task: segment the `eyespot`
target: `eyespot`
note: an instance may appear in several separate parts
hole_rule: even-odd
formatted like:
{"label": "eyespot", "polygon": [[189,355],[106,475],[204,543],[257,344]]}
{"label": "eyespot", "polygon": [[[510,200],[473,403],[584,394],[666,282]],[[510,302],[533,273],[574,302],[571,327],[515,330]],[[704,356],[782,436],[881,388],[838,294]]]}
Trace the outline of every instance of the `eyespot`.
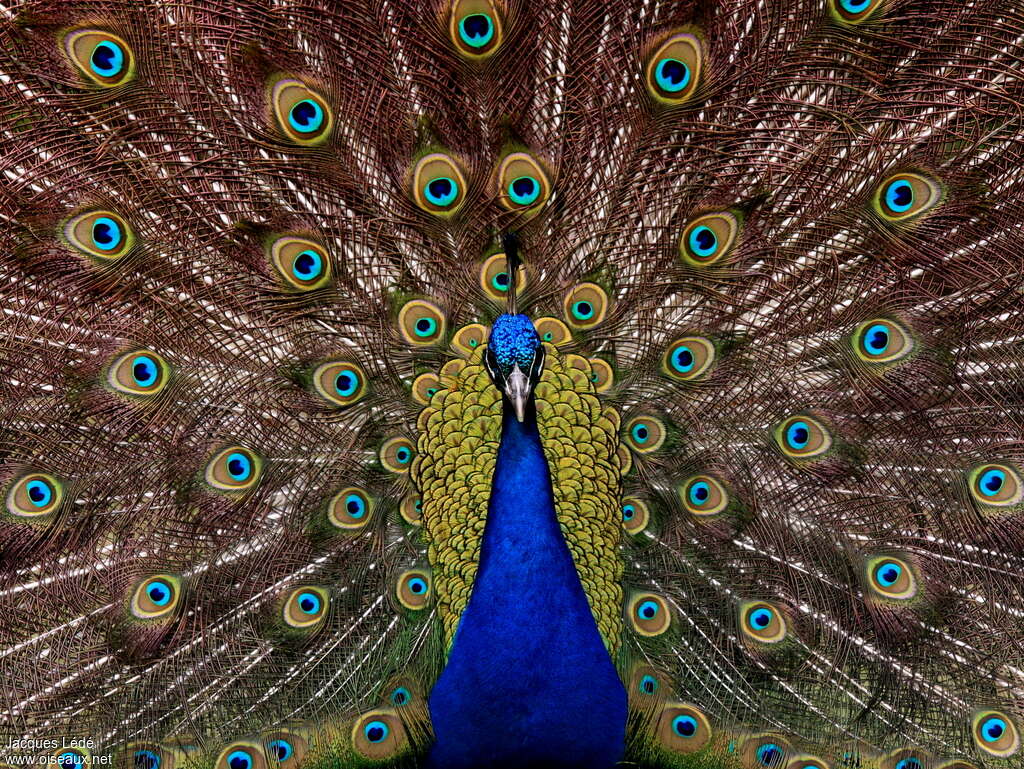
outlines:
{"label": "eyespot", "polygon": [[897,323],[883,318],[879,318],[866,321],[858,325],[852,337],[853,350],[859,359],[872,364],[893,362],[907,357],[914,349],[914,338]]}
{"label": "eyespot", "polygon": [[787,765],[787,769],[830,769],[830,765],[823,760],[814,756],[803,755],[792,758]]}
{"label": "eyespot", "polygon": [[547,201],[551,193],[550,182],[546,173],[537,161],[530,155],[524,152],[516,152],[508,155],[503,159],[498,169],[498,198],[501,205],[510,210],[526,210],[536,208]]}
{"label": "eyespot", "polygon": [[79,29],[68,33],[64,39],[64,47],[67,54],[76,67],[92,82],[104,88],[113,88],[128,82],[135,76],[135,62],[132,49],[122,38],[109,32],[92,29]]}
{"label": "eyespot", "polygon": [[328,508],[328,519],[335,527],[348,531],[358,531],[365,527],[371,518],[375,503],[366,491],[357,487],[348,487],[337,493],[332,499]]}
{"label": "eyespot", "polygon": [[411,441],[403,437],[397,437],[388,440],[383,444],[379,452],[379,458],[384,469],[397,474],[407,473],[411,465],[415,452]]}
{"label": "eyespot", "polygon": [[659,419],[649,415],[641,415],[630,420],[626,426],[626,444],[636,453],[644,454],[656,451],[663,445],[666,435],[665,424]]}
{"label": "eyespot", "polygon": [[546,342],[551,344],[556,347],[560,347],[565,345],[572,341],[572,336],[568,327],[559,319],[551,317],[543,317],[534,322],[534,326],[536,331],[542,342]]}
{"label": "eyespot", "polygon": [[134,590],[130,603],[130,612],[139,619],[151,620],[164,618],[174,613],[179,603],[181,590],[181,580],[177,576],[166,574],[156,574],[141,581]]}
{"label": "eyespot", "polygon": [[887,178],[876,189],[874,200],[875,209],[883,219],[892,222],[905,221],[921,215],[934,206],[941,200],[943,192],[939,183],[916,173],[907,172],[894,175]]}
{"label": "eyespot", "polygon": [[442,387],[439,377],[432,372],[427,372],[419,376],[413,381],[411,389],[414,400],[422,405],[428,405],[433,397]]}
{"label": "eyespot", "polygon": [[321,245],[310,240],[292,236],[282,236],[272,243],[270,249],[271,262],[287,287],[303,292],[315,290],[324,287],[331,279],[331,263],[326,251]]}
{"label": "eyespot", "polygon": [[670,702],[665,704],[659,717],[656,732],[662,745],[668,749],[678,753],[691,753],[699,751],[709,743],[712,737],[712,732],[709,721],[704,713],[692,705],[678,702]]}
{"label": "eyespot", "polygon": [[999,463],[979,465],[968,473],[968,481],[970,492],[974,500],[982,505],[992,507],[1005,507],[1020,504],[1024,498],[1024,485],[1017,470],[1010,465]]}
{"label": "eyespot", "polygon": [[63,769],[78,769],[86,766],[89,762],[89,755],[84,751],[73,748],[62,748],[54,752],[55,763]]}
{"label": "eyespot", "polygon": [[[507,262],[505,254],[500,252],[492,255],[485,260],[481,266],[479,282],[482,289],[488,297],[499,302],[505,302],[508,295],[510,278],[509,280]],[[518,294],[524,290],[526,283],[526,270],[521,264],[516,272],[516,288]]]}
{"label": "eyespot", "polygon": [[717,354],[714,346],[710,340],[704,337],[696,336],[687,336],[676,340],[669,344],[662,359],[662,371],[672,378],[682,381],[693,381],[704,377],[710,370],[715,363]]}
{"label": "eyespot", "polygon": [[415,569],[404,572],[399,576],[396,590],[398,599],[402,606],[411,610],[419,610],[425,607],[430,596],[431,588],[431,580],[430,575],[427,571]]}
{"label": "eyespot", "polygon": [[711,476],[702,474],[689,477],[679,488],[680,497],[685,509],[694,516],[710,516],[718,513],[725,509],[730,501],[728,493],[721,483]]}
{"label": "eyespot", "polygon": [[766,602],[759,601],[743,603],[740,607],[740,628],[746,637],[758,643],[778,643],[786,637],[787,627],[784,617],[778,608]]}
{"label": "eyespot", "polygon": [[205,474],[206,482],[211,486],[222,491],[233,492],[245,491],[254,487],[258,481],[262,470],[262,460],[253,452],[243,446],[233,446],[217,452],[207,465]]}
{"label": "eyespot", "polygon": [[914,756],[902,758],[895,763],[894,769],[925,769],[920,759]]}
{"label": "eyespot", "polygon": [[637,689],[641,694],[652,695],[656,693],[660,685],[656,677],[652,675],[648,674],[641,677]]}
{"label": "eyespot", "polygon": [[246,741],[237,741],[227,746],[220,754],[215,765],[215,769],[267,769],[264,746]]}
{"label": "eyespot", "polygon": [[399,510],[400,514],[405,521],[412,525],[420,525],[422,514],[422,498],[417,494],[407,494],[400,503]]}
{"label": "eyespot", "polygon": [[378,760],[395,756],[406,746],[407,740],[406,733],[401,721],[391,709],[379,709],[362,715],[354,722],[352,732],[352,744],[357,752],[367,758]]}
{"label": "eyespot", "polygon": [[646,79],[649,92],[660,103],[673,106],[682,104],[692,97],[699,82],[702,68],[703,48],[701,43],[695,35],[687,33],[679,33],[671,37],[658,47],[648,61],[646,68]]}
{"label": "eyespot", "polygon": [[627,497],[622,500],[622,506],[621,506],[623,526],[627,533],[634,535],[639,533],[647,527],[650,519],[650,514],[648,506],[643,501],[633,497]]}
{"label": "eyespot", "polygon": [[323,97],[299,81],[292,79],[284,79],[274,84],[271,95],[273,109],[278,125],[285,137],[298,144],[309,146],[320,144],[329,137],[333,123],[333,114]]}
{"label": "eyespot", "polygon": [[418,346],[423,346],[436,344],[444,337],[446,326],[445,316],[438,306],[430,302],[422,300],[411,300],[404,305],[399,313],[398,320],[399,328],[404,339],[411,344]]}
{"label": "eyespot", "polygon": [[170,368],[163,358],[150,350],[138,349],[121,355],[108,367],[106,381],[112,388],[127,395],[144,397],[148,398],[158,394],[165,388],[169,381]]}
{"label": "eyespot", "polygon": [[432,153],[421,158],[414,167],[412,178],[413,197],[417,205],[426,212],[441,216],[452,214],[464,203],[467,187],[463,173],[452,158],[442,153]]}
{"label": "eyespot", "polygon": [[63,227],[64,238],[75,248],[85,254],[103,261],[113,261],[123,256],[134,246],[135,240],[133,232],[121,216],[109,210],[99,210],[78,215],[70,219]]}
{"label": "eyespot", "polygon": [[588,330],[597,326],[604,319],[608,305],[608,297],[604,289],[594,283],[583,283],[576,286],[566,294],[563,303],[566,319],[569,325],[577,329]]}
{"label": "eyespot", "polygon": [[591,368],[591,374],[590,378],[597,393],[606,392],[612,387],[614,379],[614,371],[610,363],[600,358],[589,358],[588,362]]}
{"label": "eyespot", "polygon": [[778,445],[786,456],[796,459],[804,459],[824,454],[832,447],[832,439],[831,435],[825,426],[817,420],[808,416],[794,416],[786,419],[775,428],[775,438]]}
{"label": "eyespot", "polygon": [[1021,743],[1017,725],[1006,715],[997,711],[983,711],[973,717],[973,735],[976,744],[985,752],[998,757],[1008,757],[1015,754],[1020,750]]}
{"label": "eyespot", "polygon": [[484,326],[480,324],[470,324],[458,330],[453,336],[451,344],[456,351],[468,356],[486,344],[488,335],[488,329]]}
{"label": "eyespot", "polygon": [[131,750],[130,760],[123,763],[129,763],[133,769],[173,769],[175,760],[158,745],[154,743],[136,743]]}
{"label": "eyespot", "polygon": [[269,765],[275,766],[279,769],[293,769],[302,763],[303,759],[308,751],[308,743],[301,735],[290,732],[273,732],[262,736],[266,756]]}
{"label": "eyespot", "polygon": [[664,598],[658,595],[650,593],[639,593],[632,598],[629,604],[629,618],[633,628],[639,635],[651,637],[660,635],[667,631],[671,623],[671,614]]}
{"label": "eyespot", "polygon": [[706,267],[725,261],[730,255],[735,245],[739,229],[739,220],[730,212],[716,212],[695,217],[684,228],[679,244],[679,252],[683,261],[691,266]]}
{"label": "eyespot", "polygon": [[6,495],[6,508],[11,515],[26,518],[35,518],[53,513],[61,504],[64,494],[63,484],[52,475],[35,472],[23,476],[11,484]]}
{"label": "eyespot", "polygon": [[315,369],[312,380],[316,392],[329,402],[335,405],[343,407],[349,406],[359,401],[367,394],[368,388],[367,375],[357,363],[338,361],[330,361],[322,364]]}
{"label": "eyespot", "polygon": [[830,9],[834,18],[844,23],[852,25],[861,23],[867,20],[877,12],[884,4],[886,0],[830,0]]}
{"label": "eyespot", "polygon": [[788,757],[793,752],[788,742],[774,735],[764,735],[748,739],[742,747],[741,752],[744,766],[748,766],[758,769],[779,769],[785,765]]}
{"label": "eyespot", "polygon": [[470,58],[483,59],[494,53],[501,44],[503,39],[502,21],[494,4],[486,0],[457,0],[453,3],[450,20],[450,34],[457,51]]}
{"label": "eyespot", "polygon": [[288,626],[298,629],[307,629],[322,623],[326,617],[329,605],[329,595],[325,589],[315,586],[303,586],[290,591],[285,600],[283,610],[283,619]]}
{"label": "eyespot", "polygon": [[895,557],[884,557],[870,559],[867,566],[868,581],[871,587],[882,596],[886,598],[900,600],[908,600],[914,597],[917,592],[916,578],[913,571],[908,563]]}

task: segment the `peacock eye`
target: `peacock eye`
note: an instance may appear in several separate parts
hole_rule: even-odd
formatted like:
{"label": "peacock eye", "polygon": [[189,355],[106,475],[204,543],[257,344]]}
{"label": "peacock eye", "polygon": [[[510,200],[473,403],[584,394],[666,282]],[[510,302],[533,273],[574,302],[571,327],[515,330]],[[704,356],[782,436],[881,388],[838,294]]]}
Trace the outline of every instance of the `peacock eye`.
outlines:
{"label": "peacock eye", "polygon": [[42,473],[31,473],[20,478],[11,484],[6,495],[6,509],[11,515],[23,518],[34,518],[52,513],[60,506],[64,493],[63,485],[53,476]]}
{"label": "peacock eye", "polygon": [[414,400],[422,405],[429,404],[434,395],[441,389],[441,384],[438,375],[432,372],[427,372],[420,375],[413,381],[411,389]]}
{"label": "peacock eye", "polygon": [[262,460],[254,453],[248,449],[240,446],[234,446],[220,451],[208,462],[205,475],[207,483],[218,490],[230,492],[246,491],[254,486],[258,482],[262,469]]}
{"label": "peacock eye", "polygon": [[283,619],[290,627],[302,629],[310,628],[321,624],[326,617],[329,604],[329,596],[323,588],[312,586],[307,586],[294,589],[286,597],[283,610]]}
{"label": "peacock eye", "polygon": [[401,474],[409,471],[414,455],[414,448],[411,442],[402,436],[386,440],[379,450],[379,458],[383,467],[390,472]]}
{"label": "peacock eye", "polygon": [[907,357],[914,349],[913,337],[897,323],[887,319],[881,318],[866,321],[857,326],[852,339],[854,351],[858,358],[869,363],[890,363]]}
{"label": "peacock eye", "polygon": [[105,88],[112,88],[123,84],[134,78],[135,66],[132,50],[124,40],[109,32],[91,29],[79,29],[65,35],[64,44],[65,50],[72,62],[92,82]]}
{"label": "peacock eye", "polygon": [[723,261],[730,255],[735,245],[739,228],[739,220],[730,212],[717,212],[703,215],[691,220],[684,229],[679,244],[679,253],[684,262],[697,267],[706,267]]}
{"label": "peacock eye", "polygon": [[622,499],[622,512],[623,528],[630,534],[636,534],[645,529],[649,521],[650,514],[647,505],[639,499],[629,497]]}
{"label": "peacock eye", "polygon": [[227,769],[254,769],[254,762],[252,756],[248,750],[235,750],[228,754],[226,761]]}
{"label": "peacock eye", "polygon": [[398,687],[392,691],[389,698],[392,704],[400,707],[408,705],[412,701],[412,696],[409,690],[405,687]]}
{"label": "peacock eye", "polygon": [[[504,253],[496,253],[486,259],[481,267],[480,276],[480,285],[485,294],[496,301],[503,302],[507,298],[510,280],[507,270],[506,258]],[[525,270],[521,265],[516,274],[516,286],[517,292],[522,292],[525,287]]]}
{"label": "peacock eye", "polygon": [[638,689],[642,694],[652,695],[657,692],[659,685],[658,680],[653,676],[648,674],[643,676],[639,682]]}
{"label": "peacock eye", "polygon": [[422,300],[411,300],[402,307],[398,316],[398,323],[400,331],[407,342],[417,346],[435,345],[444,335],[446,327],[446,318],[441,309],[433,303]]}
{"label": "peacock eye", "polygon": [[883,6],[885,0],[830,0],[830,9],[834,18],[846,24],[858,24],[868,19]]}
{"label": "peacock eye", "polygon": [[332,404],[343,407],[349,406],[359,401],[367,394],[368,388],[366,374],[358,364],[352,362],[330,361],[322,364],[316,368],[312,377],[314,388],[319,395]]}
{"label": "peacock eye", "polygon": [[755,755],[758,766],[771,768],[781,767],[785,759],[785,750],[779,745],[773,742],[769,742],[761,745],[756,750]]}
{"label": "peacock eye", "polygon": [[563,301],[566,319],[569,325],[575,328],[586,330],[596,327],[604,319],[608,305],[608,295],[602,287],[594,283],[582,283],[573,287],[566,295]]}
{"label": "peacock eye", "polygon": [[273,108],[279,127],[286,138],[301,145],[312,146],[323,142],[328,138],[333,122],[333,114],[322,96],[298,80],[285,79],[279,81],[273,86],[271,97]]}
{"label": "peacock eye", "polygon": [[685,509],[692,514],[698,516],[709,516],[721,512],[729,504],[729,495],[720,482],[711,476],[702,474],[694,476],[684,481],[680,488],[680,496]]}
{"label": "peacock eye", "polygon": [[884,220],[892,222],[901,222],[920,216],[939,202],[942,197],[942,187],[938,182],[916,173],[900,173],[885,179],[876,190],[874,200],[875,209]]}
{"label": "peacock eye", "polygon": [[292,236],[282,236],[273,242],[270,249],[271,261],[275,269],[284,281],[287,287],[300,291],[310,291],[324,286],[330,278],[330,262],[324,248],[313,241]]}
{"label": "peacock eye", "polygon": [[699,379],[706,375],[714,364],[716,359],[716,349],[710,340],[704,337],[696,336],[687,336],[674,341],[668,346],[662,361],[662,369],[668,376],[681,381],[691,381]]}
{"label": "peacock eye", "polygon": [[135,769],[160,769],[163,762],[161,754],[157,749],[139,749],[134,751],[132,757],[132,762]]}
{"label": "peacock eye", "polygon": [[648,61],[646,69],[646,77],[648,90],[657,101],[667,105],[677,105],[685,103],[694,93],[700,78],[702,66],[702,44],[695,35],[688,33],[679,33],[671,37],[658,47]]}
{"label": "peacock eye", "polygon": [[515,152],[506,156],[499,166],[497,174],[498,181],[499,201],[508,210],[525,210],[534,208],[545,202],[550,195],[550,183],[547,175],[536,159],[524,152]]}
{"label": "peacock eye", "polygon": [[640,635],[651,637],[660,635],[667,631],[671,622],[671,614],[664,598],[658,595],[649,593],[641,593],[634,596],[630,604],[629,617],[634,630]]}
{"label": "peacock eye", "polygon": [[167,617],[177,608],[180,596],[180,579],[172,575],[161,574],[148,577],[139,583],[133,594],[130,605],[130,609],[133,615],[141,619],[151,620]]}
{"label": "peacock eye", "polygon": [[76,769],[86,764],[88,760],[85,754],[76,749],[67,749],[59,751],[56,755],[56,764],[64,769]]}
{"label": "peacock eye", "polygon": [[885,557],[870,560],[868,564],[868,574],[870,586],[879,594],[886,598],[900,600],[908,600],[914,597],[917,591],[916,579],[913,572],[908,563],[894,557]]}
{"label": "peacock eye", "polygon": [[150,397],[156,395],[164,389],[169,381],[170,368],[163,358],[151,351],[142,349],[120,355],[108,368],[106,381],[114,389],[122,393],[133,396]]}
{"label": "peacock eye", "polygon": [[666,703],[658,720],[657,733],[661,743],[676,753],[691,753],[701,750],[710,742],[712,735],[711,727],[705,714],[691,705],[681,703]]}
{"label": "peacock eye", "polygon": [[900,760],[895,764],[895,769],[923,769],[923,765],[919,759],[915,757],[908,757]]}
{"label": "peacock eye", "polygon": [[982,505],[992,507],[1005,507],[1019,504],[1024,498],[1024,485],[1021,481],[1021,476],[1015,468],[1009,465],[992,463],[979,466],[970,471],[968,475],[969,488],[974,500]]}
{"label": "peacock eye", "polygon": [[470,324],[458,330],[452,337],[451,344],[454,349],[464,355],[468,356],[478,349],[487,341],[488,335],[488,329],[481,324]]}
{"label": "peacock eye", "polygon": [[785,638],[787,631],[786,623],[781,613],[777,608],[766,602],[754,602],[741,605],[740,610],[741,617],[740,628],[747,638],[760,643],[777,643]]}
{"label": "peacock eye", "polygon": [[373,510],[373,504],[369,495],[365,490],[355,487],[348,487],[336,494],[328,505],[328,518],[331,524],[338,528],[349,531],[356,531],[366,526]]}
{"label": "peacock eye", "polygon": [[647,415],[634,417],[626,426],[626,443],[636,453],[644,454],[656,451],[663,445],[666,435],[665,425],[660,419]]}
{"label": "peacock eye", "polygon": [[363,756],[377,761],[393,757],[406,745],[407,737],[402,723],[391,709],[380,709],[364,714],[355,720],[352,729],[352,743],[357,752]]}
{"label": "peacock eye", "polygon": [[99,210],[78,215],[67,221],[63,227],[63,235],[72,246],[83,253],[103,261],[113,261],[125,255],[134,246],[135,236],[121,216],[109,210]]}
{"label": "peacock eye", "polygon": [[400,575],[397,584],[396,591],[399,602],[406,608],[412,610],[420,610],[426,606],[431,590],[430,574],[422,570],[409,570]]}
{"label": "peacock eye", "polygon": [[412,525],[420,525],[422,514],[422,500],[420,496],[411,492],[405,496],[400,504],[399,511],[403,519],[408,523]]}
{"label": "peacock eye", "polygon": [[775,428],[775,438],[778,445],[786,456],[796,459],[804,459],[820,455],[828,451],[832,445],[832,439],[829,432],[822,423],[808,416],[794,416],[783,421]]}
{"label": "peacock eye", "polygon": [[456,49],[465,56],[480,59],[492,55],[501,44],[503,36],[501,19],[493,3],[488,0],[457,0],[453,3],[450,20],[450,34]]}
{"label": "peacock eye", "polygon": [[976,715],[973,720],[973,733],[976,744],[987,753],[1003,758],[1013,755],[1020,750],[1021,742],[1017,727],[1009,717],[1002,713],[995,711],[986,711]]}
{"label": "peacock eye", "polygon": [[415,165],[412,175],[412,187],[414,202],[426,212],[441,216],[451,215],[464,203],[467,186],[464,176],[454,159],[443,153],[432,153],[424,156]]}
{"label": "peacock eye", "polygon": [[572,341],[572,336],[570,331],[564,322],[559,319],[551,317],[544,317],[537,320],[534,324],[538,336],[545,342],[547,342],[557,347],[564,345]]}
{"label": "peacock eye", "polygon": [[284,739],[276,739],[266,744],[267,752],[269,756],[278,762],[283,762],[289,760],[294,753],[294,749],[289,741]]}

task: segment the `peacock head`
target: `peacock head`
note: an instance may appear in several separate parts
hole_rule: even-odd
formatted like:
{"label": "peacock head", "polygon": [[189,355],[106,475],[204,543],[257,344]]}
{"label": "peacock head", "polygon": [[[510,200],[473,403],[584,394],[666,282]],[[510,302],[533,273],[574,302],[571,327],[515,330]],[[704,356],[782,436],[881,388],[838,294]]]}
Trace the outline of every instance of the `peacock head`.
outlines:
{"label": "peacock head", "polygon": [[512,406],[519,422],[524,420],[526,408],[534,388],[541,376],[545,355],[543,346],[531,320],[525,314],[505,313],[498,317],[492,327],[484,358],[484,364],[495,385],[503,394]]}

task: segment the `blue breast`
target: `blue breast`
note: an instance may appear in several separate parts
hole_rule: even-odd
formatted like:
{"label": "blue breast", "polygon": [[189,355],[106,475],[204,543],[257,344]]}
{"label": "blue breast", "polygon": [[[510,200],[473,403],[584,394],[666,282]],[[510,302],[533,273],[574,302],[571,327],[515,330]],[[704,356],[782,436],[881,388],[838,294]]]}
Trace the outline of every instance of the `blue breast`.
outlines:
{"label": "blue breast", "polygon": [[609,768],[622,759],[627,711],[626,693],[598,631],[555,514],[550,477],[532,408],[522,424],[506,412],[478,570],[470,600],[454,637],[448,663],[430,694],[429,707],[436,739],[427,764],[434,768],[543,766]]}

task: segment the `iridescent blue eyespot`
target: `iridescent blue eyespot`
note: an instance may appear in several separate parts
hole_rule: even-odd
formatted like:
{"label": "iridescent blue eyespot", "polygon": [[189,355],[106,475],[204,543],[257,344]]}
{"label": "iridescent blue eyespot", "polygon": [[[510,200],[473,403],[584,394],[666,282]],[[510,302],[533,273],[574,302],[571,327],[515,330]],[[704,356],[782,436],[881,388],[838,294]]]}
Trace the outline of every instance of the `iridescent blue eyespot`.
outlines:
{"label": "iridescent blue eyespot", "polygon": [[595,311],[592,302],[581,300],[572,304],[572,313],[575,319],[585,321],[593,317]]}
{"label": "iridescent blue eyespot", "polygon": [[427,182],[424,189],[424,194],[428,202],[436,206],[443,207],[449,206],[458,197],[459,191],[457,181],[450,177],[436,177]]}
{"label": "iridescent blue eyespot", "polygon": [[391,693],[390,700],[395,706],[403,706],[408,704],[412,698],[410,691],[404,687],[398,687]]}
{"label": "iridescent blue eyespot", "polygon": [[389,728],[385,722],[378,720],[374,720],[366,724],[364,728],[364,734],[366,738],[370,743],[377,744],[385,740],[389,734]]}
{"label": "iridescent blue eyespot", "polygon": [[642,677],[639,683],[639,689],[642,693],[650,695],[655,693],[659,687],[659,681],[653,676],[648,674]]}
{"label": "iridescent blue eyespot", "polygon": [[810,436],[810,427],[805,421],[796,421],[789,425],[785,433],[787,445],[794,450],[800,450],[805,448],[808,444]]}
{"label": "iridescent blue eyespot", "polygon": [[879,584],[885,587],[890,587],[898,581],[901,575],[903,570],[901,566],[891,561],[884,561],[876,567],[875,576]]}
{"label": "iridescent blue eyespot", "polygon": [[689,501],[695,506],[700,506],[708,500],[711,492],[709,484],[704,481],[700,481],[691,485],[688,491]]}
{"label": "iridescent blue eyespot", "polygon": [[890,341],[889,329],[883,324],[874,324],[865,331],[863,337],[863,341],[864,351],[870,355],[881,355],[888,349]]}
{"label": "iridescent blue eyespot", "polygon": [[401,447],[396,450],[395,455],[395,460],[401,464],[405,464],[408,463],[412,455],[410,450],[404,447]]}
{"label": "iridescent blue eyespot", "polygon": [[313,615],[318,613],[322,607],[322,600],[318,595],[312,592],[303,592],[298,596],[297,603],[300,610],[307,614]]}
{"label": "iridescent blue eyespot", "polygon": [[358,373],[351,369],[346,368],[341,370],[335,377],[335,389],[338,395],[344,397],[348,397],[352,395],[359,389],[360,383],[360,379]]}
{"label": "iridescent blue eyespot", "polygon": [[425,316],[417,319],[413,327],[414,333],[419,337],[431,337],[437,332],[437,322],[434,318]]}
{"label": "iridescent blue eyespot", "polygon": [[912,184],[908,181],[904,179],[898,179],[887,186],[885,193],[885,201],[887,206],[895,213],[904,213],[912,207],[914,202],[914,189]]}
{"label": "iridescent blue eyespot", "polygon": [[306,98],[296,102],[288,112],[288,123],[297,132],[301,134],[309,134],[320,130],[324,123],[324,110],[315,100]]}
{"label": "iridescent blue eyespot", "polygon": [[706,226],[701,225],[693,229],[689,234],[688,243],[689,247],[697,256],[704,257],[711,257],[718,249],[718,239],[713,230]]}
{"label": "iridescent blue eyespot", "polygon": [[660,610],[660,606],[654,601],[649,600],[641,602],[636,611],[638,617],[644,620],[650,620],[655,618]]}
{"label": "iridescent blue eyespot", "polygon": [[978,489],[983,496],[995,496],[1001,491],[1006,481],[1006,474],[1002,469],[993,468],[984,472],[981,476],[978,482]]}
{"label": "iridescent blue eyespot", "polygon": [[306,282],[314,281],[324,272],[323,259],[320,254],[311,249],[306,249],[297,254],[292,263],[292,270],[293,274],[298,280]]}
{"label": "iridescent blue eyespot", "polygon": [[997,716],[990,716],[983,721],[980,728],[980,733],[984,741],[992,743],[1001,739],[1006,732],[1008,727],[1005,720]]}
{"label": "iridescent blue eyespot", "polygon": [[622,508],[622,517],[624,521],[629,521],[633,519],[636,513],[635,507],[631,504],[625,504]]}
{"label": "iridescent blue eyespot", "polygon": [[146,749],[135,751],[133,755],[133,762],[135,769],[159,769],[161,762],[160,755],[152,750]]}
{"label": "iridescent blue eyespot", "polygon": [[155,606],[162,607],[167,605],[170,601],[173,595],[173,591],[169,584],[161,580],[153,580],[146,588],[146,593],[149,599]]}
{"label": "iridescent blue eyespot", "polygon": [[294,749],[290,742],[284,739],[279,738],[272,741],[267,744],[267,751],[270,756],[280,762],[287,761],[294,753]]}
{"label": "iridescent blue eyespot", "polygon": [[426,594],[428,587],[424,579],[414,577],[409,579],[407,583],[408,590],[415,595],[421,595]]}
{"label": "iridescent blue eyespot", "polygon": [[254,762],[248,751],[238,749],[231,752],[226,759],[226,763],[230,769],[253,769]]}
{"label": "iridescent blue eyespot", "polygon": [[541,186],[539,182],[531,176],[520,176],[513,179],[508,185],[507,190],[510,200],[517,205],[529,205],[535,202],[541,194]]}
{"label": "iridescent blue eyespot", "polygon": [[685,374],[690,372],[694,368],[696,360],[692,350],[687,345],[681,345],[674,348],[670,355],[670,363],[673,369],[681,374]]}
{"label": "iridescent blue eyespot", "polygon": [[759,608],[749,614],[748,619],[753,629],[762,630],[766,628],[771,624],[773,617],[772,611],[766,608]]}
{"label": "iridescent blue eyespot", "polygon": [[840,0],[840,4],[843,10],[853,14],[860,13],[870,6],[872,0]]}
{"label": "iridescent blue eyespot", "polygon": [[677,93],[685,89],[689,83],[691,78],[690,68],[683,62],[674,58],[663,58],[657,64],[655,70],[655,80],[658,87],[667,93]]}
{"label": "iridescent blue eyespot", "polygon": [[698,723],[696,719],[688,715],[679,715],[674,718],[672,724],[673,731],[680,737],[691,738],[698,732]]}
{"label": "iridescent blue eyespot", "polygon": [[120,225],[110,217],[102,216],[96,218],[93,223],[91,232],[93,245],[97,248],[103,251],[112,251],[117,249],[123,240],[123,234]]}
{"label": "iridescent blue eyespot", "polygon": [[496,290],[500,292],[507,292],[509,285],[509,277],[507,272],[499,272],[493,276],[491,283]]}
{"label": "iridescent blue eyespot", "polygon": [[631,436],[636,443],[641,445],[647,442],[649,438],[649,431],[647,427],[644,423],[638,423],[631,429]]}
{"label": "iridescent blue eyespot", "polygon": [[84,763],[84,756],[76,751],[72,751],[68,750],[61,753],[57,758],[57,764],[63,767],[76,767]]}
{"label": "iridescent blue eyespot", "polygon": [[54,492],[53,488],[48,482],[38,479],[30,480],[25,486],[29,500],[33,506],[41,508],[50,504],[53,498]]}
{"label": "iridescent blue eyespot", "polygon": [[118,75],[124,67],[125,56],[121,46],[111,40],[104,40],[95,46],[90,57],[90,68],[98,75],[109,78]]}
{"label": "iridescent blue eyespot", "polygon": [[344,502],[346,511],[350,517],[357,519],[362,518],[366,511],[366,501],[361,495],[353,493],[347,495]]}
{"label": "iridescent blue eyespot", "polygon": [[900,760],[896,765],[895,769],[923,769],[921,761],[915,757],[909,757]]}
{"label": "iridescent blue eyespot", "polygon": [[227,471],[231,478],[237,482],[242,482],[248,479],[252,473],[252,462],[247,456],[240,452],[233,452],[228,455],[226,463]]}
{"label": "iridescent blue eyespot", "polygon": [[132,374],[134,382],[141,387],[147,387],[151,386],[156,382],[159,375],[159,369],[158,365],[154,359],[147,355],[139,355],[134,358],[132,362]]}
{"label": "iridescent blue eyespot", "polygon": [[459,34],[462,41],[473,48],[481,48],[487,45],[494,37],[494,25],[488,15],[478,13],[465,16],[459,23]]}
{"label": "iridescent blue eyespot", "polygon": [[783,749],[778,745],[774,743],[767,743],[760,746],[756,752],[756,758],[760,765],[766,767],[777,767],[781,765],[785,754]]}

